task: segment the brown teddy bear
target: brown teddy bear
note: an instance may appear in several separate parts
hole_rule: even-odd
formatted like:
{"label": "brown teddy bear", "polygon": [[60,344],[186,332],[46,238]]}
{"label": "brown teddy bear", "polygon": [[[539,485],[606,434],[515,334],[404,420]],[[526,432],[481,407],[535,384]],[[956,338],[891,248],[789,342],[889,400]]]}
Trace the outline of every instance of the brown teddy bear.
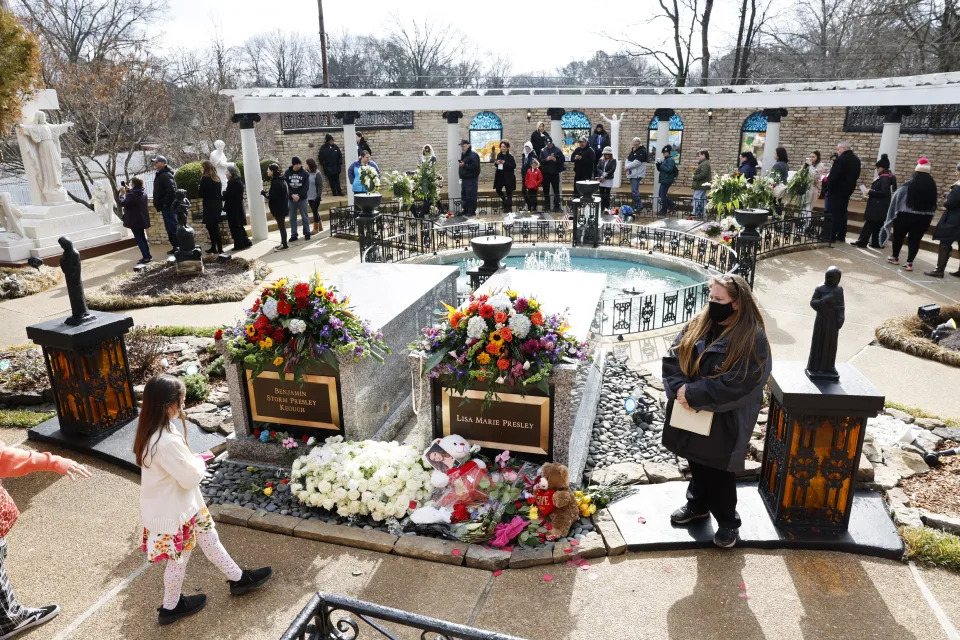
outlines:
{"label": "brown teddy bear", "polygon": [[542,466],[541,476],[536,494],[536,503],[538,512],[542,520],[552,526],[550,539],[554,539],[567,536],[573,524],[578,520],[580,513],[575,497],[569,486],[569,472],[566,466],[558,463],[547,463]]}

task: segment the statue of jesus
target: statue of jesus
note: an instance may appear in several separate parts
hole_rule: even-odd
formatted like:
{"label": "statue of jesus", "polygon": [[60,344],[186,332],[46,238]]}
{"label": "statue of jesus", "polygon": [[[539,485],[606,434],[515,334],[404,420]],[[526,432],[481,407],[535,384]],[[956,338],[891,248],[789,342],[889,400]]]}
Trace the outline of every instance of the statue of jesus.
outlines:
{"label": "statue of jesus", "polygon": [[68,197],[62,183],[62,177],[60,136],[67,132],[72,123],[48,124],[45,112],[37,110],[34,124],[21,124],[17,126],[23,133],[27,143],[24,155],[28,165],[32,167],[40,189],[42,203],[53,203],[66,202]]}

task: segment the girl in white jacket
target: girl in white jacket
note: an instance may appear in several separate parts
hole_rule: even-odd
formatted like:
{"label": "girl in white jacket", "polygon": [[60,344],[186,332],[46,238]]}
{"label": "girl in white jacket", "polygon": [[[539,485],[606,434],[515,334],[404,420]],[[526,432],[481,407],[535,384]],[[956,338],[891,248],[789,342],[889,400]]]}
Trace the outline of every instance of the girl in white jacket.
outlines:
{"label": "girl in white jacket", "polygon": [[[232,595],[240,595],[266,582],[273,572],[270,567],[253,570],[241,570],[222,546],[199,488],[205,473],[205,462],[188,447],[185,436],[186,421],[184,413],[185,386],[178,378],[168,375],[158,375],[146,382],[134,447],[137,463],[142,468],[140,497],[143,528],[141,547],[150,562],[166,561],[163,604],[158,610],[158,622],[163,626],[199,611],[206,603],[206,595],[183,596],[181,592],[187,564],[193,549],[199,545],[207,559],[223,572],[227,579]],[[177,427],[172,420],[180,417],[181,428]]]}

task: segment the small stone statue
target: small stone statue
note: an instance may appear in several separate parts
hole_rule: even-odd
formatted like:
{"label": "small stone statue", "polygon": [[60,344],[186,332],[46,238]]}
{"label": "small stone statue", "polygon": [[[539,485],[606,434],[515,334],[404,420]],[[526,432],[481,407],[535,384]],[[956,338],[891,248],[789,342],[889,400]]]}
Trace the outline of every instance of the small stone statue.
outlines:
{"label": "small stone statue", "polygon": [[832,266],[825,273],[825,283],[816,288],[810,303],[812,308],[817,312],[806,373],[811,380],[825,380],[838,381],[840,377],[836,367],[836,357],[838,346],[838,335],[845,319],[845,310],[843,290],[839,285],[841,274],[840,268]]}
{"label": "small stone statue", "polygon": [[64,235],[58,241],[64,251],[60,261],[60,267],[64,274],[72,315],[64,321],[66,325],[75,326],[95,319],[89,311],[85,297],[81,275],[81,262],[79,253],[74,247],[72,241]]}
{"label": "small stone statue", "polygon": [[92,203],[96,214],[100,218],[104,225],[111,225],[115,220],[116,201],[112,189],[108,186],[99,183],[94,186],[92,197]]}
{"label": "small stone statue", "polygon": [[196,246],[194,229],[189,224],[188,218],[189,212],[189,201],[186,196],[186,191],[179,188],[176,192],[176,198],[175,211],[178,223],[177,233],[177,237],[179,249],[176,255],[177,260],[199,259],[200,253]]}
{"label": "small stone statue", "polygon": [[214,166],[220,179],[222,189],[225,189],[228,180],[227,173],[227,168],[229,165],[225,152],[225,143],[221,140],[216,140],[214,143],[215,150],[210,153],[209,160]]}
{"label": "small stone statue", "polygon": [[11,193],[0,193],[0,219],[3,223],[5,232],[9,239],[22,239],[26,237],[26,233],[23,226],[22,219],[23,213],[12,201]]}

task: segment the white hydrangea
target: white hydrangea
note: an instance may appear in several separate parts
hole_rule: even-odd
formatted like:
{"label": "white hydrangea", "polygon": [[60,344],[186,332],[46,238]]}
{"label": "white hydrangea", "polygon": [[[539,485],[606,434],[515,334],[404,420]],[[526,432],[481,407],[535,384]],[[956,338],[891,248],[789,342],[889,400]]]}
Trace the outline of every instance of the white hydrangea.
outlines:
{"label": "white hydrangea", "polygon": [[306,328],[306,322],[300,319],[292,319],[289,324],[288,327],[291,333],[295,335],[300,334],[304,332]]}
{"label": "white hydrangea", "polygon": [[486,320],[477,315],[470,318],[467,327],[467,334],[468,338],[479,339],[483,337],[486,332],[487,328]]}
{"label": "white hydrangea", "polygon": [[262,310],[264,314],[271,320],[275,319],[278,314],[277,308],[278,304],[277,300],[273,298],[269,298],[263,305]]}
{"label": "white hydrangea", "polygon": [[506,311],[513,306],[508,295],[503,293],[499,293],[490,298],[487,302],[497,311]]}
{"label": "white hydrangea", "polygon": [[531,322],[527,316],[520,314],[515,314],[509,321],[508,325],[515,337],[522,339],[528,335],[531,329]]}

